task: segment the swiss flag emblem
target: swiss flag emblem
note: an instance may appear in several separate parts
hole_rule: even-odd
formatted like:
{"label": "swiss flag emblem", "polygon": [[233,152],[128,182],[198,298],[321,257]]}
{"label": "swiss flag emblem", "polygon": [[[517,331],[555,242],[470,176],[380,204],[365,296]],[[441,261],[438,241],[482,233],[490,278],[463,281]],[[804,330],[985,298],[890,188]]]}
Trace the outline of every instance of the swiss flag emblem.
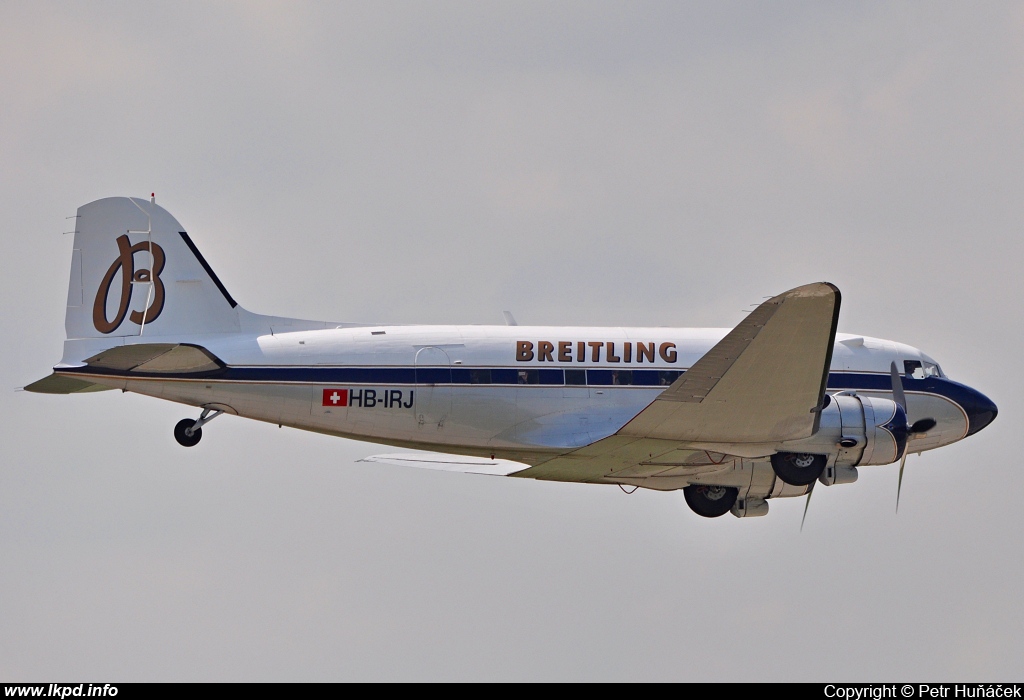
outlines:
{"label": "swiss flag emblem", "polygon": [[322,406],[348,406],[348,389],[324,389]]}

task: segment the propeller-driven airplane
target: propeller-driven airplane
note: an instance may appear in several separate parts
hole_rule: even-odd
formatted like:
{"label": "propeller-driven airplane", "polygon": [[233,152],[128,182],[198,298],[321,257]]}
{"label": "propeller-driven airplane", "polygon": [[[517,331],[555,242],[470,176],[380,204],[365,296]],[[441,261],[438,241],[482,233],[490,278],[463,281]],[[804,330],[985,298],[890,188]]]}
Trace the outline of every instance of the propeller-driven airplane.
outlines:
{"label": "propeller-driven airplane", "polygon": [[808,495],[816,481],[828,486],[855,482],[860,467],[887,464],[964,439],[986,427],[998,414],[994,403],[976,390],[948,379],[933,358],[908,345],[864,336],[837,334],[840,291],[828,282],[803,285],[765,301],[733,329],[692,329],[517,326],[508,313],[506,326],[416,326],[318,322],[249,313],[236,303],[180,224],[152,199],[106,198],[78,209],[67,304],[65,352],[51,375],[24,388],[29,391],[62,394],[120,389],[197,407],[200,415],[180,421],[173,432],[181,446],[196,446],[207,423],[223,413],[348,438],[428,451],[371,456],[366,461],[504,476],[682,491],[688,506],[701,517],[766,515],[770,498]]}

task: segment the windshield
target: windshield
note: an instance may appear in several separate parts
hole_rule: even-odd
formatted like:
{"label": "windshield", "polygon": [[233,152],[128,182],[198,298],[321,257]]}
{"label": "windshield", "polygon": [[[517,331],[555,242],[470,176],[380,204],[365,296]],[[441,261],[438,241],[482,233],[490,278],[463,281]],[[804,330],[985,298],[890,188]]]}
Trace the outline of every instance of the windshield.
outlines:
{"label": "windshield", "polygon": [[934,377],[947,378],[937,363],[926,360],[922,361],[918,360],[905,360],[904,363],[905,376],[921,379],[928,377]]}

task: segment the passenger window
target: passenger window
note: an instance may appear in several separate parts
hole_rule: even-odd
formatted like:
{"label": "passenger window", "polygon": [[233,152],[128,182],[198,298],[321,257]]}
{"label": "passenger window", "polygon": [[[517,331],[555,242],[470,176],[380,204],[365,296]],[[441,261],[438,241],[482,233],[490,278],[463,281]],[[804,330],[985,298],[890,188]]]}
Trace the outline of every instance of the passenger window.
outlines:
{"label": "passenger window", "polygon": [[531,369],[527,370],[518,370],[518,384],[526,385],[527,384],[539,384],[539,370],[535,369]]}
{"label": "passenger window", "polygon": [[566,369],[565,372],[565,385],[586,385],[586,374],[585,370]]}
{"label": "passenger window", "polygon": [[470,372],[470,384],[491,384],[491,369],[472,369]]}
{"label": "passenger window", "polygon": [[660,371],[659,373],[660,385],[665,386],[671,385],[683,372],[678,371]]}
{"label": "passenger window", "polygon": [[513,369],[490,369],[491,383],[494,384],[516,384],[518,380],[517,370]]}
{"label": "passenger window", "polygon": [[659,372],[652,370],[632,370],[632,384],[635,386],[656,386],[660,385]]}
{"label": "passenger window", "polygon": [[563,370],[559,369],[539,369],[539,383],[546,385],[564,385],[564,379]]}
{"label": "passenger window", "polygon": [[628,370],[612,370],[612,385],[630,385],[632,382],[632,372]]}

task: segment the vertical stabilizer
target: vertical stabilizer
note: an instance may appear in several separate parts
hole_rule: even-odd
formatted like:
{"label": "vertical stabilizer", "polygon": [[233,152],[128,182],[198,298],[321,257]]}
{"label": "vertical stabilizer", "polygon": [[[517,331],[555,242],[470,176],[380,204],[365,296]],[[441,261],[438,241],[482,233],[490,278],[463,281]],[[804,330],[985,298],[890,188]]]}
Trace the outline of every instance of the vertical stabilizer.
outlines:
{"label": "vertical stabilizer", "polygon": [[146,199],[117,197],[97,200],[79,208],[74,242],[65,325],[68,340],[85,339],[110,339],[110,344],[121,344],[134,335],[151,338],[239,331],[239,315],[237,306],[180,225],[165,209]]}

